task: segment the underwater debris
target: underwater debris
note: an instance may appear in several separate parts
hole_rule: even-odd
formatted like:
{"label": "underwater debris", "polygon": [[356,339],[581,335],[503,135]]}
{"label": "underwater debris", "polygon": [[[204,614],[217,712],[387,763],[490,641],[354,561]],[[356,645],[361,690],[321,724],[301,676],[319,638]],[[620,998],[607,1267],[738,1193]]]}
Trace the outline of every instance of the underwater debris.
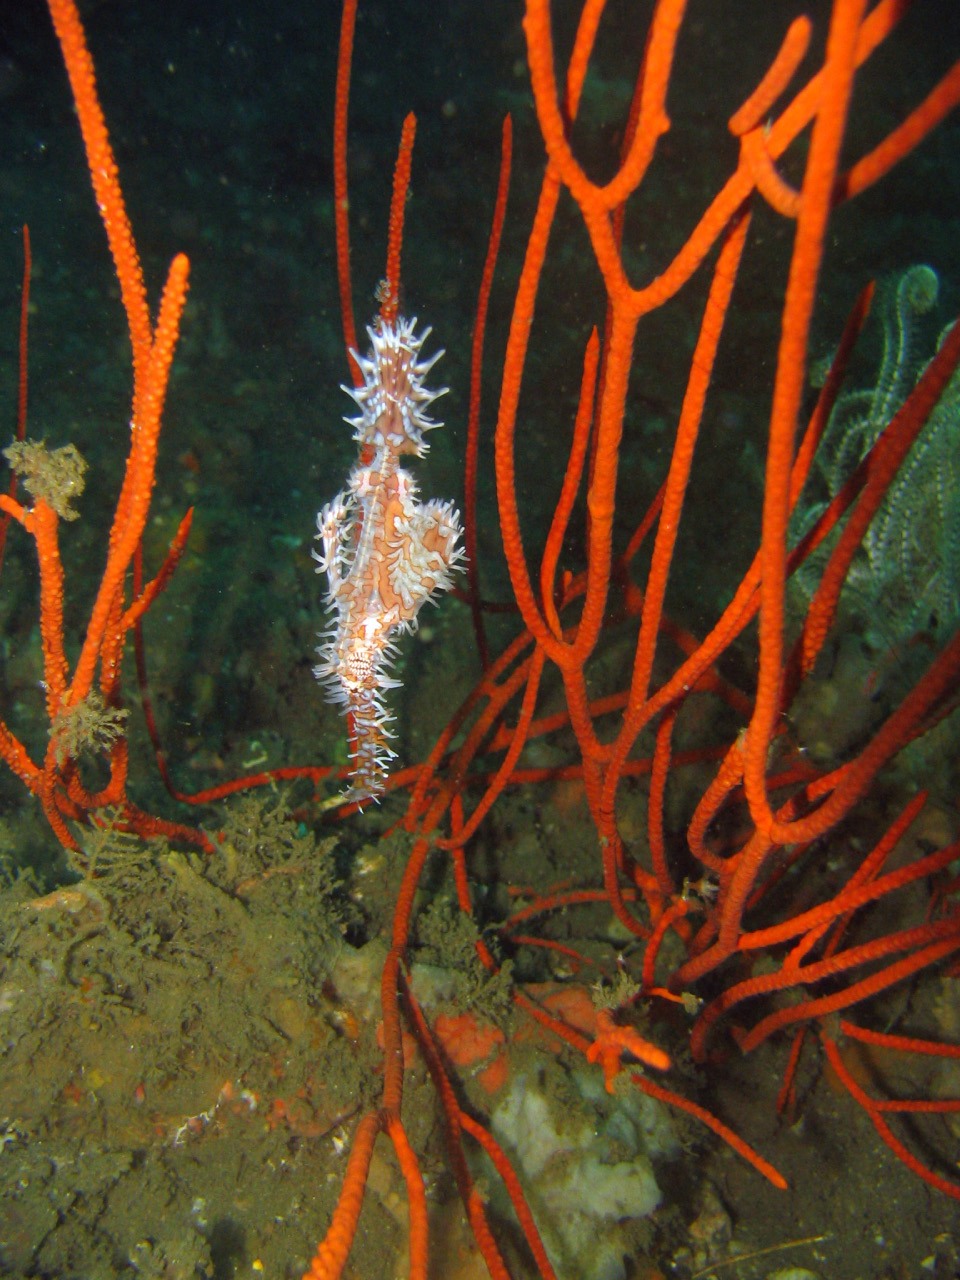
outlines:
{"label": "underwater debris", "polygon": [[77,760],[85,750],[97,754],[109,752],[113,745],[124,736],[129,709],[108,705],[100,691],[94,687],[83,699],[62,709],[53,720],[51,735],[54,742],[58,767],[62,768],[68,760]]}
{"label": "underwater debris", "polygon": [[69,521],[75,520],[79,514],[70,504],[81,496],[84,488],[87,464],[73,443],[54,449],[48,449],[44,441],[14,441],[2,451],[15,474],[23,480],[24,486],[32,498],[43,501],[62,519]]}

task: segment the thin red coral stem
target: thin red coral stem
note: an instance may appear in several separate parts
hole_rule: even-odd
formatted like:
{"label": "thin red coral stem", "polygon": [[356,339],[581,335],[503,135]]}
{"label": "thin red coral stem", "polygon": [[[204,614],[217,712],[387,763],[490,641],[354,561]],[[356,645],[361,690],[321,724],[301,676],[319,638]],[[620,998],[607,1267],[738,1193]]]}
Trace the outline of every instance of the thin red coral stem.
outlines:
{"label": "thin red coral stem", "polygon": [[960,1186],[940,1176],[917,1160],[899,1139],[895,1136],[879,1113],[879,1109],[875,1102],[860,1086],[847,1068],[837,1045],[824,1030],[821,1034],[821,1042],[834,1073],[851,1095],[866,1112],[878,1134],[899,1159],[921,1179],[953,1199],[960,1200]]}
{"label": "thin red coral stem", "polygon": [[[798,1021],[805,1021],[847,1008],[899,982],[960,948],[960,925],[955,918],[934,926],[923,926],[839,953],[834,957],[802,967],[797,977],[782,973],[773,976],[786,978],[769,989],[814,981],[897,950],[919,946],[905,957],[832,995],[805,1000],[799,1004],[778,1010],[762,1019],[738,1041],[741,1052],[748,1053],[775,1032]],[[713,1018],[704,1016],[713,1008],[722,1004],[727,1008],[738,1000],[756,992],[744,992],[749,983],[744,983],[735,997],[728,1002],[722,997],[702,1013],[691,1037],[691,1047],[696,1046],[696,1055],[701,1054],[706,1033]],[[928,936],[939,939],[927,945],[920,945]]]}
{"label": "thin red coral stem", "polygon": [[393,1144],[406,1186],[408,1203],[408,1224],[409,1280],[427,1280],[429,1255],[427,1203],[424,1184],[418,1161],[399,1116],[391,1110],[385,1114],[384,1126]]}
{"label": "thin red coral stem", "polygon": [[800,16],[792,22],[776,55],[757,87],[730,119],[727,126],[734,136],[740,136],[752,130],[762,122],[786,88],[807,52],[812,32],[812,24],[807,16]]}
{"label": "thin red coral stem", "polygon": [[481,402],[483,357],[489,301],[506,212],[512,163],[512,120],[509,114],[504,119],[501,138],[501,156],[498,183],[493,216],[479,292],[472,342],[469,409],[464,471],[464,540],[469,601],[481,665],[485,671],[490,665],[489,648],[485,631],[480,591],[477,534],[476,488]]}
{"label": "thin red coral stem", "polygon": [[837,182],[834,199],[841,200],[851,198],[875,183],[918,145],[960,101],[960,62],[956,62],[918,106],[880,144],[854,164]]}
{"label": "thin red coral stem", "polygon": [[105,228],[127,318],[133,352],[135,388],[142,388],[153,338],[142,271],[119,182],[118,170],[97,93],[94,67],[74,0],[47,0],[63,55],[77,112],[96,201]]}
{"label": "thin red coral stem", "polygon": [[340,31],[334,104],[333,168],[335,237],[341,317],[351,376],[355,386],[361,386],[365,379],[353,352],[357,351],[357,338],[353,311],[350,254],[347,149],[349,102],[353,46],[356,20],[357,0],[344,0]]}
{"label": "thin red coral stem", "polygon": [[921,858],[875,880],[871,875],[876,859],[883,860],[919,812],[923,804],[910,806],[865,860],[867,871],[866,877],[856,873],[835,897],[824,903],[774,926],[742,933],[737,944],[739,951],[765,949],[814,930],[913,881],[935,873],[960,855],[960,843]]}
{"label": "thin red coral stem", "polygon": [[556,1274],[544,1247],[518,1178],[502,1149],[490,1132],[461,1109],[458,1114],[462,1128],[474,1138],[487,1154],[504,1183],[525,1238],[533,1254],[543,1280],[556,1280]]}
{"label": "thin red coral stem", "polygon": [[855,49],[866,0],[838,0],[834,7],[827,42],[821,94],[802,185],[802,196],[783,309],[767,453],[762,524],[759,641],[760,659],[755,709],[746,739],[744,781],[752,818],[758,827],[772,836],[774,819],[767,798],[765,782],[767,754],[781,706],[784,592],[786,579],[786,538],[796,423],[804,387],[808,337],[827,224],[855,70]]}
{"label": "thin red coral stem", "polygon": [[509,781],[526,741],[535,706],[545,660],[543,652],[538,648],[533,654],[529,667],[519,717],[508,749],[501,764],[463,829],[450,838],[437,840],[438,847],[445,848],[464,845],[472,836],[490,808]]}
{"label": "thin red coral stem", "polygon": [[840,1029],[843,1034],[861,1042],[899,1051],[938,1057],[960,1058],[960,1045],[941,1043],[913,1037],[881,1032],[854,1024],[846,1020],[840,1020]]}
{"label": "thin red coral stem", "polygon": [[368,1112],[361,1118],[352,1140],[343,1182],[328,1231],[320,1243],[303,1280],[339,1280],[352,1245],[362,1206],[374,1144],[382,1126],[380,1112]]}
{"label": "thin red coral stem", "polygon": [[682,897],[677,899],[666,908],[657,922],[644,953],[641,975],[641,989],[648,992],[654,986],[656,962],[660,947],[668,929],[675,926],[676,922],[686,916],[689,909],[687,901]]}
{"label": "thin red coral stem", "polygon": [[541,599],[544,615],[556,639],[562,641],[563,635],[554,597],[557,565],[580,483],[589,440],[599,358],[599,339],[594,326],[586,345],[578,404],[569,456],[560,493],[545,543],[540,574]]}
{"label": "thin red coral stem", "polygon": [[443,1110],[448,1151],[460,1196],[482,1255],[493,1280],[511,1280],[490,1229],[482,1201],[475,1188],[464,1154],[460,1131],[467,1126],[442,1060],[433,1034],[419,1005],[405,980],[404,996],[418,1041],[439,1096]]}
{"label": "thin red coral stem", "polygon": [[778,1189],[787,1190],[788,1184],[781,1174],[731,1129],[704,1108],[638,1074],[633,1074],[630,1079],[645,1093],[658,1100],[694,1116],[720,1137],[735,1151],[745,1159]]}
{"label": "thin red coral stem", "polygon": [[394,325],[399,312],[402,245],[406,204],[412,168],[412,155],[416,131],[416,116],[410,111],[403,121],[401,136],[394,172],[389,221],[386,275],[382,289],[380,320],[384,325]]}
{"label": "thin red coral stem", "polygon": [[126,517],[119,529],[120,507],[112,531],[107,563],[92,611],[82,649],[71,681],[69,694],[72,705],[78,703],[89,691],[111,613],[116,609],[125,576],[146,523],[155,477],[157,446],[169,373],[187,291],[189,262],[182,253],[173,260],[162,297],[155,336],[146,370],[137,423],[123,487],[128,496]]}

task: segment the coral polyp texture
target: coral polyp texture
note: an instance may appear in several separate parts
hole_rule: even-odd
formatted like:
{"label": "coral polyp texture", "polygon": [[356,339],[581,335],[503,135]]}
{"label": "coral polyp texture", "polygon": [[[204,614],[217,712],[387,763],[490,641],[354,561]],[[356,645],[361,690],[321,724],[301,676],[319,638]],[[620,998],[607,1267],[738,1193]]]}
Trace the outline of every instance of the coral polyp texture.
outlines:
{"label": "coral polyp texture", "polygon": [[460,514],[451,502],[432,500],[421,504],[413,477],[399,465],[401,454],[426,454],[425,433],[441,425],[426,415],[430,404],[447,390],[427,388],[424,380],[443,352],[422,360],[419,355],[430,329],[417,336],[416,321],[398,317],[394,324],[381,319],[368,330],[372,346],[366,358],[353,353],[364,380],[357,388],[344,388],[355,401],[360,413],[347,419],[360,446],[360,459],[349,475],[346,487],[321,509],[316,520],[324,551],[313,554],[328,582],[326,602],[334,616],[321,638],[314,675],[326,685],[330,699],[344,706],[350,725],[352,773],[351,797],[361,803],[381,795],[395,752],[390,745],[392,718],[383,700],[386,691],[400,684],[387,673],[398,652],[396,636],[417,630],[420,606],[449,589],[462,559]]}

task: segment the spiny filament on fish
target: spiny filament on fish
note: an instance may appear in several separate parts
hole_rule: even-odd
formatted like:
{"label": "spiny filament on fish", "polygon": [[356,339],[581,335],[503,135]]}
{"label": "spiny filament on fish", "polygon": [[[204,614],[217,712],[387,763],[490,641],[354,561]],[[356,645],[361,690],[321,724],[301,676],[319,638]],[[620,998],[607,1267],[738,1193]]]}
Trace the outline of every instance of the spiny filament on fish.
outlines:
{"label": "spiny filament on fish", "polygon": [[323,551],[312,553],[328,582],[326,602],[333,616],[321,639],[314,675],[325,684],[329,699],[343,706],[350,727],[352,784],[347,797],[362,803],[382,794],[395,752],[390,745],[392,716],[384,703],[385,692],[401,684],[387,674],[399,651],[395,640],[404,633],[417,631],[420,606],[451,588],[464,556],[459,512],[450,501],[419,502],[414,477],[400,466],[401,454],[426,454],[425,433],[443,425],[427,416],[430,404],[448,389],[429,389],[424,381],[443,351],[421,360],[421,348],[432,330],[416,335],[416,321],[398,317],[393,324],[380,319],[367,330],[372,346],[366,358],[353,353],[364,379],[357,388],[342,387],[357,404],[358,416],[346,418],[360,447],[360,458],[348,477],[346,487],[319,511],[316,524]]}

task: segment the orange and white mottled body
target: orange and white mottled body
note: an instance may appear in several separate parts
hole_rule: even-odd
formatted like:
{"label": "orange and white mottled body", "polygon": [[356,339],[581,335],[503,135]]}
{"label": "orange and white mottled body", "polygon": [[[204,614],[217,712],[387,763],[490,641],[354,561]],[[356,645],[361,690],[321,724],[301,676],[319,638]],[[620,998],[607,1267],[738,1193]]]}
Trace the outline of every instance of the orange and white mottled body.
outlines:
{"label": "orange and white mottled body", "polygon": [[463,556],[459,511],[449,502],[418,502],[414,478],[400,466],[401,454],[425,455],[424,433],[441,425],[425,414],[431,402],[446,391],[425,388],[424,379],[442,352],[423,362],[418,357],[430,330],[417,337],[416,322],[398,318],[394,325],[380,321],[368,330],[372,345],[368,357],[356,357],[365,379],[360,388],[346,388],[361,412],[348,420],[361,447],[360,460],[351,472],[345,489],[319,511],[317,525],[324,552],[313,554],[328,581],[327,603],[335,616],[322,636],[315,676],[326,684],[331,700],[342,704],[351,721],[353,783],[349,796],[360,801],[377,797],[383,791],[391,760],[397,755],[389,746],[391,717],[384,703],[384,692],[400,684],[386,674],[397,651],[395,636],[417,630],[417,615],[422,604],[450,588]]}

